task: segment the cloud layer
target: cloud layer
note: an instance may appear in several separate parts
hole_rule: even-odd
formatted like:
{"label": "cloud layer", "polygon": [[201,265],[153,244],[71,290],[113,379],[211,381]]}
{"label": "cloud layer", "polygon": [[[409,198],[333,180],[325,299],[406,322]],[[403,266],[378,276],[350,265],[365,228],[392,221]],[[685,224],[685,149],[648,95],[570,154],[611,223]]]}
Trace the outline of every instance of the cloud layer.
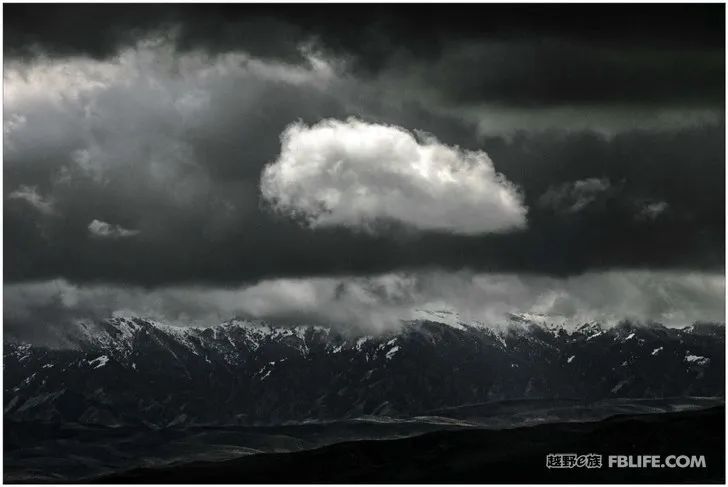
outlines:
{"label": "cloud layer", "polygon": [[483,151],[465,151],[442,144],[430,135],[417,136],[400,127],[367,123],[351,118],[345,121],[329,119],[310,126],[299,123],[289,125],[281,136],[281,152],[277,160],[265,168],[261,180],[261,194],[278,212],[305,220],[312,227],[340,226],[372,230],[381,222],[397,222],[417,229],[466,234],[499,232],[525,226],[526,211],[516,187],[502,175],[496,172],[489,157]]}
{"label": "cloud layer", "polygon": [[[210,43],[209,29],[195,36],[151,29],[151,37],[139,36],[137,30],[109,31],[109,25],[120,26],[124,10],[136,18],[148,7],[119,5],[111,9],[120,15],[76,30],[49,24],[48,7],[14,6],[8,19],[32,38],[16,47],[57,46],[45,56],[8,56],[4,76],[4,240],[6,283],[64,277],[70,282],[112,282],[146,286],[192,285],[235,286],[281,277],[385,274],[436,268],[482,272],[528,272],[562,276],[614,268],[640,268],[724,271],[725,175],[723,103],[705,101],[682,108],[687,89],[661,87],[665,100],[643,107],[631,99],[602,104],[574,103],[565,90],[555,106],[513,104],[531,89],[544,91],[539,84],[518,83],[519,92],[486,112],[490,129],[484,131],[467,107],[482,113],[481,103],[453,99],[463,79],[444,80],[435,70],[448,70],[447,63],[473,65],[472,59],[509,59],[509,49],[528,53],[522,42],[540,43],[541,30],[523,26],[524,39],[510,46],[508,37],[487,34],[507,22],[483,27],[481,15],[466,39],[438,33],[433,44],[418,42],[422,28],[388,30],[373,22],[333,33],[327,42],[305,44],[307,37],[276,35],[287,21],[264,23],[255,8],[236,7],[224,35],[232,42]],[[352,232],[350,227],[319,224],[314,231],[260,204],[260,172],[281,154],[281,135],[293,122],[310,129],[325,119],[346,120],[352,116],[368,125],[423,130],[460,155],[487,152],[495,170],[520,189],[529,224],[514,232],[464,234],[460,225],[450,230],[409,232]],[[631,29],[606,50],[630,55],[634,42],[646,49],[683,49],[684,32],[676,45],[643,32],[634,40]],[[584,130],[569,121],[604,121],[611,109],[619,110],[628,124],[618,124],[610,137]],[[377,214],[395,211],[429,229],[437,209],[403,204],[377,210]],[[93,219],[140,232],[132,238],[95,238],[88,228]],[[420,189],[433,187],[402,185],[405,202],[435,200]],[[571,184],[594,179],[611,183],[606,191],[578,192]],[[84,8],[63,6],[57,15],[85,24]],[[563,190],[562,206],[541,205],[540,197],[550,190]],[[684,109],[717,112],[718,119],[699,121],[682,116]],[[215,10],[201,5],[185,28],[200,28],[199,18]],[[702,50],[695,34],[703,34],[704,22],[695,22],[690,49]],[[680,124],[662,124],[658,115],[666,110],[675,112]],[[412,45],[386,38],[386,33],[411,34]],[[463,200],[463,191],[449,191],[442,205]],[[542,14],[524,18],[517,7],[513,19],[530,22],[544,18]],[[563,211],[577,203],[581,194],[590,202],[576,211]],[[402,6],[395,21],[408,23],[408,7]],[[328,34],[329,21],[307,32]],[[104,49],[93,33],[111,35]],[[418,152],[429,140],[415,133]],[[396,178],[399,185],[412,180],[411,172]],[[723,83],[704,74],[700,83]],[[65,35],[78,41],[61,49]],[[622,24],[611,22],[607,31],[611,34]],[[467,217],[478,224],[486,213]],[[507,65],[510,80],[519,67]],[[455,8],[460,21],[472,18]],[[357,166],[356,176],[373,176]],[[550,22],[564,22],[560,11]],[[485,68],[481,74],[498,82]],[[85,52],[92,45],[104,52]],[[258,25],[258,30],[232,27]],[[574,70],[591,65],[580,61]],[[444,218],[434,225],[450,225]],[[470,73],[461,67],[452,73]]]}
{"label": "cloud layer", "polygon": [[16,337],[36,337],[44,334],[48,340],[63,334],[63,325],[78,319],[102,319],[118,313],[144,316],[183,326],[216,324],[234,317],[262,318],[285,324],[326,324],[345,332],[374,333],[395,328],[404,320],[426,317],[422,310],[450,310],[459,313],[462,320],[493,326],[502,326],[510,313],[536,313],[546,315],[552,322],[578,324],[595,319],[609,326],[627,318],[642,322],[655,321],[671,326],[683,326],[698,321],[724,321],[725,278],[719,274],[668,272],[629,271],[591,273],[564,279],[528,275],[426,272],[390,274],[366,277],[353,277],[267,280],[251,286],[235,288],[164,287],[151,290],[135,287],[92,285],[77,286],[62,280],[5,285],[5,311],[6,333]]}

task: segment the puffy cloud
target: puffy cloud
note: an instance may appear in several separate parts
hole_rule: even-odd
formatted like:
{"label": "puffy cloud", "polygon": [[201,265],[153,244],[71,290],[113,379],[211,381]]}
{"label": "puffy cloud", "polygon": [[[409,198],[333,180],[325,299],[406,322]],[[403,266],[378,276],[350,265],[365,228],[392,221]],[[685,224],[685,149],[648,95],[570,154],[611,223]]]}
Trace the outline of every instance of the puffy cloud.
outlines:
{"label": "puffy cloud", "polygon": [[313,228],[339,226],[371,230],[380,222],[397,222],[417,229],[462,234],[478,234],[504,231],[522,227],[526,224],[526,209],[517,188],[495,169],[488,155],[481,151],[469,151],[447,146],[427,134],[416,135],[401,127],[368,123],[350,117],[345,121],[329,119],[310,126],[300,123],[291,124],[281,135],[281,152],[277,160],[264,169],[261,180],[261,194],[277,211],[295,218],[301,218]]}
{"label": "puffy cloud", "polygon": [[127,229],[119,225],[109,223],[95,219],[88,225],[88,230],[93,237],[102,238],[121,238],[132,237],[140,233],[138,230],[133,230]]}
{"label": "puffy cloud", "polygon": [[59,334],[56,326],[76,319],[100,319],[116,313],[141,315],[178,325],[213,325],[236,316],[265,319],[284,324],[327,324],[343,331],[374,333],[399,326],[401,321],[424,317],[422,310],[453,310],[465,321],[482,323],[489,326],[502,326],[510,313],[534,313],[547,315],[555,322],[577,324],[594,319],[608,326],[628,318],[639,322],[656,321],[669,326],[683,326],[696,321],[725,321],[725,278],[722,274],[670,271],[613,271],[588,273],[568,278],[510,274],[484,274],[463,272],[430,272],[386,274],[366,277],[332,277],[265,280],[253,285],[236,288],[175,286],[152,289],[103,285],[76,285],[63,280],[12,284],[4,286],[6,333],[16,336],[32,336],[47,328],[47,335]]}

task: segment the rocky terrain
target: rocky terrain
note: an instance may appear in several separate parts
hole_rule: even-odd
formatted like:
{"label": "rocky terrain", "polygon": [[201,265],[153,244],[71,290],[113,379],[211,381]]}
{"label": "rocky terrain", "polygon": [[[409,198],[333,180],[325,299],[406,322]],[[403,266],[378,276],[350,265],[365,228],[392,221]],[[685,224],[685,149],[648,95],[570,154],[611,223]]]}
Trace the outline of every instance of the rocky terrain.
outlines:
{"label": "rocky terrain", "polygon": [[17,343],[4,344],[4,416],[6,420],[91,424],[111,426],[138,425],[154,428],[197,425],[264,425],[372,416],[394,418],[450,414],[465,405],[517,399],[578,400],[586,403],[613,398],[641,399],[692,396],[724,397],[724,325],[696,324],[680,328],[626,324],[605,328],[594,322],[575,326],[551,325],[529,317],[515,316],[503,327],[495,328],[457,322],[441,312],[431,314],[431,319],[405,323],[401,330],[377,336],[349,336],[327,328],[310,326],[286,327],[268,323],[236,320],[208,328],[179,328],[136,317],[115,318],[95,323],[79,323],[66,349],[52,349]]}

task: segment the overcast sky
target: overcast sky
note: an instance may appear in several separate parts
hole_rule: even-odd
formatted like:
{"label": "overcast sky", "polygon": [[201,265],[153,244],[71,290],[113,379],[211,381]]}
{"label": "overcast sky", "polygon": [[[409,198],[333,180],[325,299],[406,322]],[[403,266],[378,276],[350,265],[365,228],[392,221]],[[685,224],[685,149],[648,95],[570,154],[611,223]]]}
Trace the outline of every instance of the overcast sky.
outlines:
{"label": "overcast sky", "polygon": [[423,306],[456,308],[471,319],[496,322],[511,312],[539,312],[574,319],[635,319],[679,325],[698,320],[724,320],[725,214],[724,15],[722,5],[476,5],[256,6],[234,5],[27,5],[5,4],[4,137],[5,332],[40,337],[69,319],[96,318],[116,312],[139,313],[180,324],[210,324],[236,316],[322,321],[345,327],[381,329]]}

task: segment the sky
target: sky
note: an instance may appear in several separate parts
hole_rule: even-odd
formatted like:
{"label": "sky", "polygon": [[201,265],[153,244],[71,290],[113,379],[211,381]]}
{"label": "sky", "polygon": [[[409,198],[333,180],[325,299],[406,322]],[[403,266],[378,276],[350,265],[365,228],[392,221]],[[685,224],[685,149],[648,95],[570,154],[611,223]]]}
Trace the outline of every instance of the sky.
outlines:
{"label": "sky", "polygon": [[724,321],[725,217],[724,7],[720,5],[140,5],[11,5],[4,5],[4,332],[9,335],[42,341],[60,335],[68,322],[123,313],[140,314],[180,325],[209,325],[237,316],[293,322],[322,322],[346,329],[385,330],[425,308],[453,308],[469,320],[498,324],[511,313],[541,313],[565,320],[656,321],[675,327],[698,321]]}

